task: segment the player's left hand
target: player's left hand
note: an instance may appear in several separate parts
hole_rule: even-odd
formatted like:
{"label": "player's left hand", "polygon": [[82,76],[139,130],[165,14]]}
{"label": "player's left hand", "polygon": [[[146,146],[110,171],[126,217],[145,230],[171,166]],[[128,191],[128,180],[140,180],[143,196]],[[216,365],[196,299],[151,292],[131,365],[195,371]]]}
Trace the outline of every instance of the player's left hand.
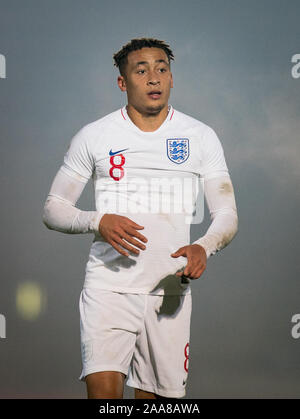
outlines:
{"label": "player's left hand", "polygon": [[200,277],[206,268],[207,260],[206,252],[204,248],[197,244],[191,244],[193,245],[188,245],[180,248],[175,252],[170,255],[175,258],[182,256],[187,257],[187,264],[184,270],[176,273],[177,276],[181,276],[183,275],[191,279],[196,279]]}

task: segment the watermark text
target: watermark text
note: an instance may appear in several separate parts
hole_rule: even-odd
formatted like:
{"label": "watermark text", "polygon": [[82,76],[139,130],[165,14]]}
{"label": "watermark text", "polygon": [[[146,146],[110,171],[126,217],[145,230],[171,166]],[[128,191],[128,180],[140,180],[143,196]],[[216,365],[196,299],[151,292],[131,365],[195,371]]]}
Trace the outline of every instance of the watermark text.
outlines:
{"label": "watermark text", "polygon": [[296,324],[292,327],[291,331],[291,334],[294,339],[296,339],[300,338],[300,314],[294,314],[292,317],[291,322]]}
{"label": "watermark text", "polygon": [[6,59],[4,55],[0,54],[0,78],[6,78]]}
{"label": "watermark text", "polygon": [[292,67],[291,71],[291,74],[294,79],[298,79],[300,76],[300,54],[294,54],[291,59],[291,62],[296,64]]}
{"label": "watermark text", "polygon": [[4,315],[2,314],[0,314],[0,338],[6,338],[6,320]]}

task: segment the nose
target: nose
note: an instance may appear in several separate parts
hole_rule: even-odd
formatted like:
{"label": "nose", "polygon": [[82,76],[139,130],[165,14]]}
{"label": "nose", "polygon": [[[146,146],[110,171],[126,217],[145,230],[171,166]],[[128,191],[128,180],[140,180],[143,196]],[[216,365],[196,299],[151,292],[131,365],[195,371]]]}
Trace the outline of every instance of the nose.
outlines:
{"label": "nose", "polygon": [[149,85],[157,85],[158,84],[159,86],[160,82],[159,80],[150,80],[146,83]]}
{"label": "nose", "polygon": [[160,81],[157,74],[154,72],[149,72],[149,76],[147,84],[150,85],[155,85],[160,83]]}

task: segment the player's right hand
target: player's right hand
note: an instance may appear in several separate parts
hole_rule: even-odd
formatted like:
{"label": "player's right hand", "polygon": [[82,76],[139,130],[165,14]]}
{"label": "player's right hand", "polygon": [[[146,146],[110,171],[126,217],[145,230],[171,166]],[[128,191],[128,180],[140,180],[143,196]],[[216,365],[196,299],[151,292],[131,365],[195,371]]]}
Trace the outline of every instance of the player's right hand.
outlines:
{"label": "player's right hand", "polygon": [[[140,251],[136,247],[144,251],[147,247],[138,240],[144,242],[145,243],[148,241],[146,237],[136,230],[144,229],[144,227],[137,224],[127,217],[114,214],[104,214],[101,218],[98,229],[100,233],[109,244],[122,255],[129,256],[129,253],[122,248],[124,248],[138,255]],[[137,237],[138,241],[133,237]],[[135,247],[131,246],[129,243],[135,246]]]}

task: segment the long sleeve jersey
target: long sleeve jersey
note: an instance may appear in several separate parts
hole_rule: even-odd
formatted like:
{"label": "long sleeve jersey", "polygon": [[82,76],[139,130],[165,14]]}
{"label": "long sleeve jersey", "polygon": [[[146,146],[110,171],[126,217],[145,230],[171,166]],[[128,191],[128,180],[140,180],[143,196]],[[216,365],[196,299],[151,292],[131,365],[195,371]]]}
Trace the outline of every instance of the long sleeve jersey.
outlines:
{"label": "long sleeve jersey", "polygon": [[[176,110],[171,105],[166,119],[156,131],[146,132],[139,129],[128,116],[126,106],[85,126],[72,138],[62,164],[54,179],[44,207],[43,220],[48,228],[69,234],[84,233],[93,233],[94,237],[86,265],[84,287],[107,289],[118,292],[170,295],[183,295],[191,292],[190,283],[182,283],[176,272],[184,268],[187,262],[185,257],[173,258],[169,256],[180,247],[190,244],[190,224],[200,224],[204,215],[204,196],[208,206],[212,222],[205,234],[193,242],[205,248],[207,259],[229,244],[237,232],[238,220],[234,192],[221,143],[214,130],[204,123]],[[140,251],[139,255],[122,256],[99,233],[99,223],[104,213],[113,213],[126,216],[145,228],[139,231],[148,239],[145,251]],[[83,211],[75,206],[89,178],[93,179],[96,211]]]}

